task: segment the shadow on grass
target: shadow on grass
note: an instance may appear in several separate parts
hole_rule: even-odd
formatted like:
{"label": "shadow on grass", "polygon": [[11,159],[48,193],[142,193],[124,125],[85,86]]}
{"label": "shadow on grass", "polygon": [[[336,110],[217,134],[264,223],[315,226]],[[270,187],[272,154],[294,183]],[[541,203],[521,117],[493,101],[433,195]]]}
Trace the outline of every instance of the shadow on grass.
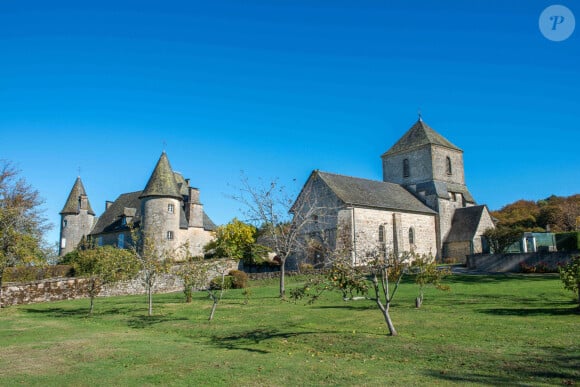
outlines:
{"label": "shadow on grass", "polygon": [[454,274],[446,277],[444,281],[450,284],[456,283],[467,284],[474,283],[472,284],[492,283],[521,280],[524,281],[542,281],[549,279],[559,278],[559,274],[553,274],[549,273],[545,274],[534,274],[512,273],[489,273],[487,274]]}
{"label": "shadow on grass", "polygon": [[165,315],[159,315],[149,316],[143,315],[145,316],[135,316],[128,319],[127,324],[130,327],[136,329],[142,329],[158,324],[171,321],[184,321],[188,319],[184,317],[173,317]]}
{"label": "shadow on grass", "polygon": [[27,313],[40,314],[50,317],[86,317],[90,316],[89,313],[89,308],[77,308],[73,309],[55,308],[23,308],[22,310]]}
{"label": "shadow on grass", "polygon": [[580,315],[580,311],[575,305],[567,308],[562,307],[558,308],[553,307],[537,308],[494,308],[484,309],[479,312],[492,315],[505,316],[555,316],[576,315]]}
{"label": "shadow on grass", "polygon": [[570,354],[568,348],[543,348],[544,352],[537,356],[521,355],[513,359],[507,359],[499,364],[490,364],[489,369],[474,371],[461,372],[461,370],[430,370],[426,372],[429,376],[449,382],[460,384],[507,385],[517,385],[521,384],[530,385],[547,383],[557,385],[574,385],[580,377],[580,356],[578,352]]}
{"label": "shadow on grass", "polygon": [[217,347],[232,350],[241,350],[263,354],[270,353],[270,351],[252,347],[252,345],[260,344],[264,341],[276,339],[287,340],[290,338],[305,335],[314,334],[320,332],[281,332],[276,329],[258,329],[250,330],[227,336],[213,336],[210,341]]}

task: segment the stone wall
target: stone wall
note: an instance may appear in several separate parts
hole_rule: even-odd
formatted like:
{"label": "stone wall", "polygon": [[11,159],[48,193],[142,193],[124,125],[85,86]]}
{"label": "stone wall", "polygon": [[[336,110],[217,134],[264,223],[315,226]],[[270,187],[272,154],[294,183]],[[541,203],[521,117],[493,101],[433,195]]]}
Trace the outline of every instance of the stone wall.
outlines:
{"label": "stone wall", "polygon": [[[88,297],[87,287],[89,282],[83,278],[56,278],[51,279],[26,283],[8,283],[2,286],[2,292],[0,303],[3,306],[75,299]],[[99,295],[103,297],[110,296],[145,294],[145,289],[140,278],[132,280],[120,282],[104,286]],[[166,274],[159,276],[154,289],[154,293],[169,293],[183,290],[183,282],[178,276],[171,274]],[[238,268],[238,262],[234,260],[223,260],[224,267],[227,272]],[[217,276],[218,272],[210,272],[208,276],[208,284],[210,279]]]}
{"label": "stone wall", "polygon": [[559,264],[565,264],[569,262],[573,256],[579,254],[579,252],[537,252],[535,253],[499,254],[479,254],[467,256],[467,261],[466,266],[470,269],[487,272],[521,272],[520,263],[524,263],[528,266],[535,266],[541,262],[546,263],[551,269],[556,269]]}

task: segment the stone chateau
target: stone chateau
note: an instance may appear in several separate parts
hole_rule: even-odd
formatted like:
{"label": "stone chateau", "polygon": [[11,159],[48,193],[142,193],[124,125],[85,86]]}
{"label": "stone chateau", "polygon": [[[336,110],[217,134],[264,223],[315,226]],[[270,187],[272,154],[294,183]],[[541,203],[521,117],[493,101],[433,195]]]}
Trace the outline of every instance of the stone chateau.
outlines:
{"label": "stone chateau", "polygon": [[215,225],[205,212],[201,203],[199,190],[190,186],[190,179],[184,179],[182,175],[173,171],[165,152],[163,151],[146,185],[144,190],[121,194],[114,202],[107,201],[105,211],[98,219],[92,207],[80,177],[76,180],[61,212],[60,239],[59,255],[63,255],[74,250],[83,237],[91,239],[97,245],[111,245],[121,248],[126,248],[131,241],[130,227],[135,227],[152,239],[159,249],[175,250],[187,242],[193,255],[202,255],[204,245],[211,240]]}
{"label": "stone chateau", "polygon": [[465,183],[463,151],[435,131],[420,119],[387,151],[382,156],[383,182],[313,170],[292,208],[295,218],[306,220],[303,235],[309,247],[297,260],[319,265],[324,263],[324,246],[334,247],[346,241],[352,246],[354,263],[363,263],[367,251],[379,247],[389,252],[415,251],[420,254],[431,254],[439,260],[447,258],[464,259],[467,254],[481,252],[484,247],[483,232],[494,224],[486,206],[476,204]]}

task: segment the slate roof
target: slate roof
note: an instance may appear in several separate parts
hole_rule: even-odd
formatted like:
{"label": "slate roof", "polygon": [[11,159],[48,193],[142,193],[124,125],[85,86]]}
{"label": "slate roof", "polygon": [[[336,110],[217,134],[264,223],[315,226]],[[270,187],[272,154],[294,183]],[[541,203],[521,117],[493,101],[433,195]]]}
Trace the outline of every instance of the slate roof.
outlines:
{"label": "slate roof", "polygon": [[472,203],[476,203],[466,186],[461,184],[444,182],[442,181],[428,181],[416,185],[415,191],[419,192],[424,191],[426,195],[432,195],[436,194],[440,198],[449,199],[449,192],[454,192],[461,193],[464,197],[467,202]]}
{"label": "slate roof", "polygon": [[96,234],[119,231],[123,229],[127,229],[128,225],[122,225],[122,215],[129,215],[134,214],[133,223],[134,225],[140,220],[141,214],[141,202],[140,197],[143,191],[138,191],[134,192],[121,194],[99,218],[91,234]]}
{"label": "slate roof", "polygon": [[358,178],[318,171],[314,171],[313,176],[318,175],[323,182],[336,194],[338,198],[346,204],[355,206],[422,213],[435,214],[435,212],[424,204],[412,194],[400,185],[394,183]]}
{"label": "slate roof", "polygon": [[152,196],[161,197],[170,197],[182,200],[179,187],[175,178],[175,176],[165,152],[163,152],[159,159],[149,180],[143,192],[141,197],[148,197]]}
{"label": "slate roof", "polygon": [[446,239],[446,242],[454,242],[469,241],[474,238],[484,210],[486,209],[485,205],[481,205],[477,206],[459,208],[455,210],[450,231]]}
{"label": "slate roof", "polygon": [[389,150],[381,156],[385,156],[408,151],[419,148],[428,144],[441,146],[460,151],[462,150],[443,137],[429,126],[421,119],[419,119]]}
{"label": "slate roof", "polygon": [[[137,192],[126,193],[119,196],[99,218],[94,228],[91,233],[93,235],[111,232],[116,232],[128,229],[128,225],[122,225],[122,216],[133,216],[133,224],[137,226],[140,222],[141,218],[141,197],[143,197],[143,191],[135,191]],[[217,227],[204,210],[203,215],[203,228],[208,231],[212,231]],[[180,229],[188,229],[188,224],[184,210],[180,207]]]}
{"label": "slate roof", "polygon": [[72,189],[62,210],[60,213],[61,215],[68,214],[79,214],[79,199],[81,195],[87,196],[88,213],[92,215],[96,215],[92,208],[89,201],[83,184],[80,177],[77,177]]}

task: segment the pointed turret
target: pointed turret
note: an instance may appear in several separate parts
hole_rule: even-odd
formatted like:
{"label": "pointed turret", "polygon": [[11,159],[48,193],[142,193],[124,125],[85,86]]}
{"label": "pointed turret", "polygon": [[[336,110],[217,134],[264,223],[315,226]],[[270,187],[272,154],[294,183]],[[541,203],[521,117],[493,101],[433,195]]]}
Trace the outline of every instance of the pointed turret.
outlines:
{"label": "pointed turret", "polygon": [[95,214],[91,206],[83,184],[81,179],[79,175],[76,180],[64,206],[60,213],[61,215],[70,214],[79,214],[81,209],[87,210],[87,213],[94,216]]}
{"label": "pointed turret", "polygon": [[72,189],[60,214],[61,216],[60,234],[59,255],[61,256],[76,249],[79,243],[83,238],[90,234],[95,222],[95,213],[91,206],[85,189],[80,177],[77,177]]}
{"label": "pointed turret", "polygon": [[151,197],[168,197],[182,200],[182,197],[172,169],[167,156],[165,152],[163,152],[160,157],[147,184],[140,197],[142,198]]}

